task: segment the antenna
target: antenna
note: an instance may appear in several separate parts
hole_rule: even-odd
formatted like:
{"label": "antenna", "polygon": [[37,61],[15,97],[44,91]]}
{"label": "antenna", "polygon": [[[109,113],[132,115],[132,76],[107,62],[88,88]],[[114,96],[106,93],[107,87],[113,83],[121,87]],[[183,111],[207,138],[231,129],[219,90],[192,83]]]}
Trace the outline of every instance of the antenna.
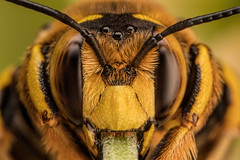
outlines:
{"label": "antenna", "polygon": [[44,14],[54,18],[71,27],[78,31],[86,40],[86,41],[91,47],[95,53],[99,61],[99,62],[103,68],[107,68],[109,67],[105,67],[108,65],[105,57],[98,43],[94,34],[90,33],[85,29],[82,29],[80,25],[77,22],[67,15],[59,11],[43,5],[33,2],[26,0],[5,0],[11,2],[18,5],[31,9],[35,11],[40,12]]}
{"label": "antenna", "polygon": [[173,25],[169,27],[162,32],[153,37],[152,35],[149,39],[148,39],[140,50],[137,54],[133,60],[131,65],[134,67],[137,67],[140,63],[141,61],[144,57],[152,48],[156,47],[158,42],[160,41],[165,37],[176,32],[180,31],[193,26],[201,24],[206,23],[224,18],[240,13],[240,6],[239,6],[225,10],[213,13],[195,17],[193,18],[185,19],[187,20],[180,21]]}

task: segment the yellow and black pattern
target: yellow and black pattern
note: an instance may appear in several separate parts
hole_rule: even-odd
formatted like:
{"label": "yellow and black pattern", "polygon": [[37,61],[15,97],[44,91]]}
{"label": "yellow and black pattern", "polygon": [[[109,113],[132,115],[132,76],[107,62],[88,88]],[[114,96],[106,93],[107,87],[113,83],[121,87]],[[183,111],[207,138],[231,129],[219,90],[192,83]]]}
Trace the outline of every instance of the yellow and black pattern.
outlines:
{"label": "yellow and black pattern", "polygon": [[[91,36],[90,40],[80,32],[60,22],[56,21],[40,31],[33,45],[29,48],[21,65],[17,68],[7,70],[0,77],[0,136],[0,158],[27,159],[67,159],[71,160],[102,159],[108,158],[115,159],[149,159],[165,160],[182,159],[220,159],[224,156],[231,141],[228,137],[230,135],[235,136],[239,134],[240,116],[231,116],[240,114],[240,90],[239,83],[233,72],[225,65],[216,61],[209,48],[196,40],[192,32],[188,29],[169,35],[156,43],[145,55],[139,54],[150,38],[160,33],[165,29],[178,21],[159,6],[151,2],[147,3],[143,1],[127,1],[109,0],[107,1],[94,1],[77,4],[66,10],[66,14],[74,19]],[[210,136],[203,138],[210,133],[216,137]],[[121,151],[123,144],[127,149]],[[207,151],[205,146],[211,146]],[[141,59],[134,63],[135,59]]]}

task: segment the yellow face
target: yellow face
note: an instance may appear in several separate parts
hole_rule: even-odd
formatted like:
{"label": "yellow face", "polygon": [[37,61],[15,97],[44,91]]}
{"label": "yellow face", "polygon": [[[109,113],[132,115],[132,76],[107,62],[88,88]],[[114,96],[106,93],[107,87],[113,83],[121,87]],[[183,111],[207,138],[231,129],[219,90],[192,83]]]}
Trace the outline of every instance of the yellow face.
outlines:
{"label": "yellow face", "polygon": [[[109,147],[107,141],[123,143],[129,143],[130,148],[136,148],[132,152],[143,157],[149,149],[154,131],[157,123],[163,124],[166,121],[175,113],[179,106],[184,94],[186,85],[186,64],[183,53],[179,44],[173,36],[170,36],[164,40],[159,45],[148,52],[141,61],[139,65],[131,68],[132,62],[147,39],[151,36],[152,32],[156,33],[160,32],[163,28],[160,23],[144,15],[138,15],[130,16],[136,24],[140,21],[148,21],[150,27],[146,28],[142,26],[127,25],[123,24],[120,28],[105,26],[93,30],[92,32],[95,36],[111,69],[110,73],[106,73],[92,47],[86,43],[81,35],[76,31],[71,29],[64,34],[57,43],[52,56],[52,60],[50,64],[50,77],[51,89],[55,100],[65,118],[70,120],[76,124],[81,123],[83,128],[84,140],[88,148],[94,157],[98,157],[101,154],[107,154],[102,150]],[[92,15],[85,19],[91,18],[93,27],[95,22],[107,17]],[[86,22],[82,22],[82,25],[87,25]],[[74,72],[76,75],[72,77],[71,76]],[[155,30],[153,26],[157,26]],[[70,99],[73,97],[77,99]],[[74,80],[70,79],[77,78]]]}
{"label": "yellow face", "polygon": [[[120,47],[117,47],[118,43],[108,37],[96,36],[102,48],[109,65],[113,66],[114,70],[108,77],[103,77],[101,74],[103,71],[94,53],[89,46],[83,46],[82,57],[84,81],[83,92],[83,119],[87,120],[87,125],[84,125],[85,135],[87,139],[88,146],[96,156],[98,152],[95,145],[97,139],[96,135],[99,135],[101,142],[107,136],[116,138],[120,135],[124,137],[132,136],[136,139],[141,140],[137,136],[138,132],[147,132],[144,137],[145,138],[151,137],[153,135],[155,114],[154,83],[154,71],[158,56],[155,52],[150,53],[147,59],[144,60],[139,69],[136,69],[136,75],[129,75],[126,71],[126,67],[131,63],[142,43],[141,39],[148,36],[140,34],[141,35],[135,35],[122,43]],[[150,138],[147,143],[146,141],[140,150],[144,155],[147,151],[150,144]],[[135,147],[143,142],[136,141]],[[148,124],[147,131],[145,129]],[[90,124],[91,128],[88,127]]]}

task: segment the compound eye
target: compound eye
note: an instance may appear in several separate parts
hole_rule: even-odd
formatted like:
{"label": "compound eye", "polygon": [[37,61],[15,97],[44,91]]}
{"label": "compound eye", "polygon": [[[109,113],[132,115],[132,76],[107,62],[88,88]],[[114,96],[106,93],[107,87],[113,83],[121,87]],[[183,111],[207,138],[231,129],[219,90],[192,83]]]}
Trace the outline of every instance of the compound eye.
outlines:
{"label": "compound eye", "polygon": [[168,114],[171,110],[173,104],[180,90],[180,84],[181,80],[180,73],[180,68],[175,57],[173,52],[168,48],[164,46],[161,46],[159,50],[159,54],[160,54],[157,67],[155,73],[156,78],[155,79],[155,111],[156,119],[159,123],[160,122],[164,121]]}
{"label": "compound eye", "polygon": [[83,87],[82,78],[81,53],[81,44],[78,42],[71,42],[67,47],[66,51],[63,52],[65,53],[59,53],[60,55],[56,61],[56,62],[51,61],[51,70],[53,73],[50,72],[50,76],[51,82],[53,82],[51,85],[51,89],[53,93],[54,98],[57,103],[57,105],[63,116],[71,121],[76,125],[80,125],[82,116],[82,85]]}

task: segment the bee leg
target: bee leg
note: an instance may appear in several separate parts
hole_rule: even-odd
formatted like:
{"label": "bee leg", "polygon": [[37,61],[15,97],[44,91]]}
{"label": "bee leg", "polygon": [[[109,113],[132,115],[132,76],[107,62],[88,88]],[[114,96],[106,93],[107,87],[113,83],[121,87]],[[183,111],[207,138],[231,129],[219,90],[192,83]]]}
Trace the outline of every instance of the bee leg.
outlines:
{"label": "bee leg", "polygon": [[[5,127],[3,123],[3,119],[0,115],[0,159],[9,160],[11,159],[9,154],[11,149],[12,144],[14,141],[14,137],[12,133],[7,129]],[[1,112],[1,111],[0,109],[0,114],[3,114]]]}
{"label": "bee leg", "polygon": [[[189,159],[193,160],[197,159],[197,151],[196,147],[194,134],[193,130],[190,130],[186,127],[180,124],[169,129],[167,132],[158,144],[154,150],[153,154],[150,157],[151,160],[156,160],[154,159],[161,160],[168,160],[181,159],[185,160]],[[171,122],[167,124],[163,127],[166,127],[171,124]]]}
{"label": "bee leg", "polygon": [[3,72],[0,76],[0,160],[23,159],[43,159],[48,160],[48,154],[43,150],[43,146],[41,143],[41,138],[39,133],[26,110],[19,96],[19,92],[17,90],[17,85],[18,83],[17,78],[19,74],[19,68],[10,68]]}
{"label": "bee leg", "polygon": [[[9,98],[11,102],[11,96],[6,93],[9,89],[11,85],[13,80],[13,76],[15,69],[11,67],[2,72],[1,74],[0,77],[0,159],[9,160],[11,159],[10,152],[12,145],[15,139],[14,135],[12,133],[5,123],[7,118],[8,119],[10,118],[9,114],[6,114],[4,115],[6,109],[4,108],[8,107],[9,109]],[[12,111],[8,110],[7,113],[11,112]],[[8,98],[6,97],[10,97]],[[7,104],[6,102],[7,100]]]}
{"label": "bee leg", "polygon": [[[17,88],[20,94],[20,98],[23,102],[31,116],[35,123],[41,127],[47,125],[53,127],[59,124],[59,120],[57,114],[57,108],[50,93],[50,87],[47,82],[46,65],[46,61],[43,51],[45,46],[41,44],[37,44],[30,47],[27,53],[27,57],[24,61],[23,65],[21,67],[20,72],[18,78],[18,84]],[[27,92],[28,94],[24,93]],[[26,73],[27,70],[27,75]]]}
{"label": "bee leg", "polygon": [[216,160],[220,160],[227,159],[227,154],[232,143],[235,138],[240,135],[240,98],[239,100],[240,94],[240,87],[239,82],[236,76],[227,65],[222,64],[221,66],[222,70],[222,74],[225,86],[224,93],[223,95],[221,104],[225,106],[225,111],[221,121],[218,128],[215,132],[214,134],[215,136],[213,142],[213,148],[204,159],[209,160],[213,159]]}
{"label": "bee leg", "polygon": [[194,75],[193,81],[193,85],[190,90],[191,90],[185,98],[186,103],[183,103],[177,114],[169,121],[162,127],[169,129],[157,146],[155,150],[151,156],[151,159],[156,159],[160,160],[167,159],[171,160],[174,159],[197,159],[197,149],[195,141],[195,133],[199,131],[204,125],[210,114],[211,114],[217,103],[221,93],[221,83],[220,72],[217,65],[211,56],[209,49],[204,45],[199,44],[193,46],[196,52],[195,57],[193,61],[192,68],[192,73],[190,73]]}
{"label": "bee leg", "polygon": [[190,74],[193,75],[192,82],[190,80],[190,85],[195,84],[191,87],[189,87],[190,92],[189,95],[185,96],[185,102],[182,103],[182,121],[184,125],[188,126],[188,128],[194,126],[194,132],[197,133],[205,124],[208,118],[216,106],[221,96],[222,92],[222,80],[220,71],[218,66],[214,60],[210,52],[211,52],[207,46],[201,44],[197,45],[192,45],[193,50],[195,50],[194,56],[192,67]]}

